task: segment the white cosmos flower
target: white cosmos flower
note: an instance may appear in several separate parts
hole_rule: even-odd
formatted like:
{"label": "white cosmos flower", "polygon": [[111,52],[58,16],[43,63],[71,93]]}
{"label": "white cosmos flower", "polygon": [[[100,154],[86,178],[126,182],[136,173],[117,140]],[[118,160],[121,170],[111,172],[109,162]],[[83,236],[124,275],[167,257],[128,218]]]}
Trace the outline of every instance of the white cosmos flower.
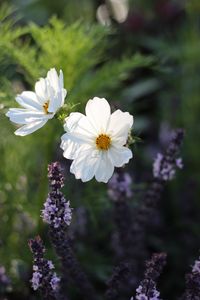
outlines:
{"label": "white cosmos flower", "polygon": [[61,147],[64,151],[63,156],[73,161],[71,165],[70,171],[75,175],[76,179],[80,179],[84,182],[91,180],[95,176],[97,181],[106,183],[111,177],[114,171],[114,167],[120,167],[127,163],[132,157],[132,153],[130,149],[125,146],[128,136],[129,131],[133,124],[133,117],[129,113],[118,110],[111,114],[110,106],[106,99],[96,97],[93,99],[88,101],[85,110],[86,115],[76,112],[69,115],[65,120],[64,128],[66,132],[62,137]]}
{"label": "white cosmos flower", "polygon": [[58,109],[63,106],[64,102],[67,92],[63,86],[63,74],[61,70],[59,76],[54,68],[49,70],[46,78],[42,78],[36,82],[35,87],[35,92],[29,91],[25,91],[18,95],[17,94],[16,101],[24,108],[10,108],[6,115],[11,121],[22,126],[14,132],[17,135],[24,136],[34,132],[35,131],[45,125],[48,120],[53,118]]}

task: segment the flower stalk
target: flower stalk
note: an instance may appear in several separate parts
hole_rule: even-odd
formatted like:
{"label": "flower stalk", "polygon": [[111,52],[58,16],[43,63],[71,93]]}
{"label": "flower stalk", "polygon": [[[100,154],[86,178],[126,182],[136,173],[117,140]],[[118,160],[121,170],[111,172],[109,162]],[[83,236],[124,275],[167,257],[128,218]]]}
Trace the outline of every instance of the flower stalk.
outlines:
{"label": "flower stalk", "polygon": [[[142,269],[142,263],[147,256],[146,243],[146,229],[151,225],[151,221],[157,210],[157,206],[163,190],[167,180],[160,176],[154,176],[150,187],[147,191],[141,204],[137,206],[132,214],[132,212],[125,197],[118,196],[118,201],[114,201],[114,213],[116,226],[118,233],[118,237],[120,249],[121,250],[119,258],[121,262],[129,262],[130,272],[131,275],[129,280],[124,284],[128,294],[131,288],[135,287],[138,283],[138,277]],[[176,129],[173,134],[172,139],[162,159],[163,163],[159,167],[159,174],[166,174],[168,181],[172,179],[170,175],[172,168],[166,168],[167,165],[173,166],[174,174],[175,175],[176,162],[182,142],[184,134],[182,129]],[[117,193],[113,191],[114,195]],[[162,170],[168,170],[165,172]]]}
{"label": "flower stalk", "polygon": [[33,275],[31,280],[32,286],[34,290],[40,290],[43,299],[46,300],[65,300],[67,299],[63,297],[60,292],[60,279],[53,270],[54,268],[52,261],[48,260],[44,257],[44,254],[46,250],[40,237],[38,236],[34,239],[29,240],[29,245],[30,249],[33,254]]}
{"label": "flower stalk", "polygon": [[[161,273],[164,266],[165,266],[166,262],[166,254],[164,253],[160,253],[158,254],[154,254],[150,260],[146,262],[146,270],[144,276],[144,277],[136,291],[136,295],[135,300],[161,300],[160,295],[160,294],[157,290],[157,280]],[[134,298],[131,298],[131,300],[134,300]]]}
{"label": "flower stalk", "polygon": [[56,162],[49,165],[48,170],[48,176],[49,180],[50,192],[44,206],[42,213],[43,220],[49,224],[49,233],[50,239],[61,262],[63,277],[68,279],[72,279],[77,287],[80,289],[82,296],[86,299],[96,300],[95,292],[93,287],[89,281],[86,275],[81,268],[72,248],[70,239],[68,235],[68,227],[71,223],[72,213],[69,203],[65,198],[63,194],[60,190],[64,185],[64,178],[62,174],[61,167],[59,163]]}

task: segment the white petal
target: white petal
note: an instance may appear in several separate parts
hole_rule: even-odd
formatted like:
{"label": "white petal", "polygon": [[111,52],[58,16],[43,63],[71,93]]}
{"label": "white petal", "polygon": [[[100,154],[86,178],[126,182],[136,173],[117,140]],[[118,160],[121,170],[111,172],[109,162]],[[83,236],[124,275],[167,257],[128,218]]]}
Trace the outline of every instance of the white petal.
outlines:
{"label": "white petal", "polygon": [[131,115],[127,112],[122,112],[122,111],[118,109],[119,110],[117,110],[111,114],[110,125],[111,129],[113,126],[114,128],[119,126],[119,122],[123,124],[129,124],[130,129],[133,125],[133,116]]}
{"label": "white petal", "polygon": [[120,131],[118,131],[116,135],[112,135],[113,133],[113,132],[109,135],[111,135],[112,145],[117,146],[123,146],[127,143],[128,137],[128,136],[130,129],[129,125],[124,125],[126,126],[122,127]]}
{"label": "white petal", "polygon": [[133,116],[131,115],[127,112],[123,112],[120,110],[118,110],[111,114],[111,116],[109,126],[107,131],[112,137],[114,139],[123,145],[126,143],[128,136],[129,131],[133,125]]}
{"label": "white petal", "polygon": [[40,80],[36,82],[35,87],[35,91],[39,101],[40,101],[41,104],[43,104],[47,101],[49,100],[49,95],[47,85],[47,81],[43,78],[40,79]]}
{"label": "white petal", "polygon": [[64,104],[64,101],[67,94],[67,90],[63,88],[62,91],[62,99],[61,108]]}
{"label": "white petal", "polygon": [[59,78],[59,89],[62,90],[64,85],[63,73],[61,69],[60,71]]}
{"label": "white petal", "polygon": [[25,136],[34,132],[45,125],[48,120],[43,120],[41,121],[37,121],[23,126],[17,130],[16,129],[15,134],[21,136]]}
{"label": "white petal", "polygon": [[41,105],[38,101],[37,97],[35,93],[30,91],[25,91],[18,95],[17,94],[16,101],[23,107],[28,108],[34,110],[42,110],[42,106]]}
{"label": "white petal", "polygon": [[63,155],[65,158],[70,159],[74,159],[76,156],[76,154],[80,146],[78,143],[73,142],[70,140],[68,138],[67,134],[64,134],[61,138],[61,143],[60,148],[64,150]]}
{"label": "white petal", "polygon": [[84,182],[86,182],[92,179],[94,176],[96,169],[98,166],[98,155],[96,155],[97,150],[94,150],[87,146],[82,146],[79,152],[79,154],[74,160],[70,168],[70,172],[74,174],[76,178],[76,179],[80,179]]}
{"label": "white petal", "polygon": [[68,116],[65,120],[64,127],[65,131],[74,131],[76,128],[80,119],[80,118],[84,117],[84,115],[78,112],[74,112],[76,113],[70,113],[69,118]]}
{"label": "white petal", "polygon": [[106,99],[102,98],[95,97],[87,102],[86,109],[85,108],[86,115],[92,125],[95,129],[98,134],[106,132],[110,117],[110,106]]}
{"label": "white petal", "polygon": [[31,120],[47,119],[50,117],[43,112],[37,111],[33,111],[26,109],[10,108],[6,115],[8,117],[9,117],[12,122],[19,124],[23,124],[28,123],[33,121]]}
{"label": "white petal", "polygon": [[63,106],[64,104],[65,98],[67,94],[67,93],[66,89],[60,89],[60,90],[57,95],[56,98],[57,96],[57,102],[56,100],[57,106],[57,110]]}
{"label": "white petal", "polygon": [[95,144],[95,140],[96,134],[88,119],[85,115],[78,113],[71,113],[69,117],[65,119],[65,123],[64,127],[67,132],[68,133],[78,137],[83,136],[84,136],[86,140],[92,140]]}
{"label": "white petal", "polygon": [[[65,126],[67,132],[63,137],[64,140],[68,140],[74,143],[81,144],[88,144],[94,147],[95,147],[95,143],[96,139],[95,135],[92,131],[92,126],[91,128],[90,124],[87,119],[84,115],[81,116],[79,120],[76,121],[74,120],[80,116],[76,115],[77,116],[73,116],[73,120],[70,120],[70,118],[67,118]],[[71,129],[68,128],[72,127],[71,128]],[[72,128],[73,126],[73,130]]]}
{"label": "white petal", "polygon": [[[64,104],[63,92],[61,91],[59,92],[55,95],[55,94],[50,93],[51,96],[48,98],[50,99],[49,104],[48,111],[52,113],[56,113]],[[50,88],[49,89],[50,91]]]}
{"label": "white petal", "polygon": [[[82,114],[77,112],[73,113],[71,113],[70,116],[65,119],[65,121],[64,128],[67,133],[68,134],[64,134],[61,138],[62,142],[61,143],[61,147],[64,151],[63,154],[63,156],[69,159],[74,159],[79,148],[80,148],[80,144],[87,144],[88,142],[88,137],[87,137],[83,140],[82,138],[81,140],[76,138],[75,140],[74,135],[72,139],[72,134],[70,137],[70,133],[72,133],[74,134],[77,130],[78,134],[77,132],[78,137],[80,134],[78,129],[80,119],[86,117]],[[83,130],[82,131],[84,134]],[[89,142],[90,144],[90,139]]]}
{"label": "white petal", "polygon": [[35,115],[26,119],[26,122],[31,123],[29,122],[34,122],[40,120],[48,120],[53,118],[54,116],[54,114],[44,114],[44,115],[40,117],[41,116],[37,116]]}
{"label": "white petal", "polygon": [[78,132],[72,132],[70,133],[66,133],[63,138],[66,140],[69,140],[74,143],[83,144],[88,144],[92,146],[96,145],[95,144],[95,140],[86,135],[82,134]]}
{"label": "white petal", "polygon": [[47,77],[48,81],[53,88],[55,93],[59,92],[60,90],[60,80],[58,76],[57,72],[55,68],[52,68],[52,70],[51,68],[49,72],[48,70]]}
{"label": "white petal", "polygon": [[132,152],[129,148],[125,147],[111,147],[108,151],[108,155],[112,163],[115,167],[121,167],[125,164],[129,162],[129,161],[132,157]]}
{"label": "white petal", "polygon": [[64,105],[64,100],[66,96],[67,92],[63,87],[63,74],[61,70],[60,69],[60,73],[59,78],[57,72],[54,67],[47,73],[47,77],[49,92],[50,98],[49,109],[48,107],[49,112],[55,112],[61,107]]}
{"label": "white petal", "polygon": [[114,167],[111,161],[108,157],[108,155],[107,151],[101,151],[99,160],[98,161],[98,165],[97,169],[95,173],[95,177],[98,182],[102,182],[107,183],[109,179],[110,179],[113,174],[114,170]]}
{"label": "white petal", "polygon": [[53,113],[55,114],[60,107],[60,102],[58,98],[54,96],[50,96],[50,99],[48,108],[48,112]]}

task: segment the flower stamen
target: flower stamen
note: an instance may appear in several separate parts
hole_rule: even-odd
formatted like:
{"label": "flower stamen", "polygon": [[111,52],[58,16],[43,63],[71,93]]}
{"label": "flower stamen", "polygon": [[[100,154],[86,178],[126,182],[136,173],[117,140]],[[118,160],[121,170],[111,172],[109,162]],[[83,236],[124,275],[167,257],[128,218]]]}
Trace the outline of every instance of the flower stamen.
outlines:
{"label": "flower stamen", "polygon": [[111,139],[108,135],[104,134],[100,134],[96,139],[96,145],[99,150],[108,150],[111,144]]}
{"label": "flower stamen", "polygon": [[49,100],[47,101],[43,104],[43,107],[45,114],[48,114]]}

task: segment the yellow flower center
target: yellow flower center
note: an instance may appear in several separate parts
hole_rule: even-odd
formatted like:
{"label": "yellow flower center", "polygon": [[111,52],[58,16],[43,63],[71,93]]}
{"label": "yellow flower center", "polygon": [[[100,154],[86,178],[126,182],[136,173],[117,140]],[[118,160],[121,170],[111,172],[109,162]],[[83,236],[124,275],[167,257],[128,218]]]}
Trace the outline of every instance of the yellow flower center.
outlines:
{"label": "yellow flower center", "polygon": [[48,114],[49,100],[47,101],[43,104],[43,107],[45,114]]}
{"label": "yellow flower center", "polygon": [[99,150],[108,150],[110,146],[111,142],[111,138],[108,135],[104,134],[100,134],[96,139],[96,145]]}

